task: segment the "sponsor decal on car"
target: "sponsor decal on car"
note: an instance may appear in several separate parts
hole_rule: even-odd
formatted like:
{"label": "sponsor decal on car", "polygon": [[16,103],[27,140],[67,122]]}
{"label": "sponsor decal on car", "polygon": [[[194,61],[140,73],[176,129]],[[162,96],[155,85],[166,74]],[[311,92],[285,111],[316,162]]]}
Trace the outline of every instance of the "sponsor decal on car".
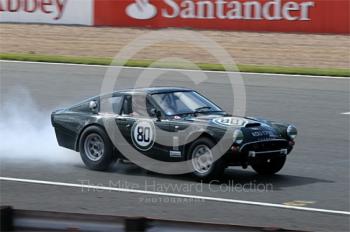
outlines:
{"label": "sponsor decal on car", "polygon": [[271,131],[255,131],[251,133],[253,135],[251,136],[258,137],[263,136],[272,137],[276,137],[276,135]]}

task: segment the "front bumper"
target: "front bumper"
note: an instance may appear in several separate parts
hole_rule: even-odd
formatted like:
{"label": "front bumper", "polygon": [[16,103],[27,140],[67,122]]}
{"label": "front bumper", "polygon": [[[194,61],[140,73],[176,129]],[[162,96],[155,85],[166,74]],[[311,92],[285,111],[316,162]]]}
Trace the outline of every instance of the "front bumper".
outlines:
{"label": "front bumper", "polygon": [[272,154],[281,155],[286,155],[288,154],[288,150],[287,148],[283,148],[283,149],[267,151],[249,151],[248,153],[248,157],[251,158],[255,158],[256,156],[267,155],[274,155]]}
{"label": "front bumper", "polygon": [[276,140],[255,141],[243,143],[241,146],[237,146],[233,145],[230,150],[226,156],[226,160],[229,165],[235,165],[235,166],[249,163],[250,160],[261,157],[265,157],[267,158],[279,156],[286,156],[292,151],[294,143],[288,140],[282,139],[274,139]]}

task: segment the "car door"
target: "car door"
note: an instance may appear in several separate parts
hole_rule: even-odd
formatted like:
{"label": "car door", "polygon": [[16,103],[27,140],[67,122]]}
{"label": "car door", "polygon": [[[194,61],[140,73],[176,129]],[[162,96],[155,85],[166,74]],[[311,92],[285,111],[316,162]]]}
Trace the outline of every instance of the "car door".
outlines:
{"label": "car door", "polygon": [[[160,160],[165,161],[179,161],[178,152],[175,152],[175,158],[174,155],[174,150],[177,150],[178,139],[176,135],[173,134],[170,125],[171,119],[165,115],[163,110],[153,101],[151,95],[149,95],[147,103],[148,115],[152,115],[152,119],[156,129],[156,142],[153,150],[150,151],[152,156],[153,156]],[[158,118],[157,115],[153,115],[152,109],[153,109],[160,113]]]}
{"label": "car door", "polygon": [[146,94],[126,94],[124,98],[120,116],[116,120],[118,126],[121,132],[128,143],[126,148],[122,150],[127,152],[133,149],[149,157],[161,160],[169,160],[169,148],[167,145],[167,133],[169,130],[169,121],[165,119],[157,119],[155,115],[151,115],[151,109],[155,107],[149,100]]}

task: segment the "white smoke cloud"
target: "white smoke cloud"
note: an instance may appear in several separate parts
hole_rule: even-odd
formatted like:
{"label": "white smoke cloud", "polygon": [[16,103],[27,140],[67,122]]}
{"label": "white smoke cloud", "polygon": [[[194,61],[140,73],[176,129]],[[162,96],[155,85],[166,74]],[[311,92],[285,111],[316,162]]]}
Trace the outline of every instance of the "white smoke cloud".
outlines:
{"label": "white smoke cloud", "polygon": [[61,162],[79,162],[80,155],[75,152],[58,146],[53,128],[51,125],[50,116],[51,112],[40,110],[28,90],[20,87],[17,87],[10,90],[6,95],[6,98],[2,93],[0,116],[0,160],[4,162],[4,160],[17,162],[28,161],[35,161],[55,163]]}

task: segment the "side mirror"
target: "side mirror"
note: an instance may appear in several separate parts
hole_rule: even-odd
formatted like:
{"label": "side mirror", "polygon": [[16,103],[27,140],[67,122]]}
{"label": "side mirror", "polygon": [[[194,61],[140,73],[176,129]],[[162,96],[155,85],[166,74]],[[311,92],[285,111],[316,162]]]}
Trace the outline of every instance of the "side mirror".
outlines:
{"label": "side mirror", "polygon": [[158,110],[154,108],[153,107],[150,111],[150,116],[152,117],[156,117],[158,121],[159,120],[161,119],[161,112]]}
{"label": "side mirror", "polygon": [[92,112],[96,114],[97,112],[98,114],[98,106],[97,102],[93,100],[94,101],[90,101],[89,104],[89,108]]}

